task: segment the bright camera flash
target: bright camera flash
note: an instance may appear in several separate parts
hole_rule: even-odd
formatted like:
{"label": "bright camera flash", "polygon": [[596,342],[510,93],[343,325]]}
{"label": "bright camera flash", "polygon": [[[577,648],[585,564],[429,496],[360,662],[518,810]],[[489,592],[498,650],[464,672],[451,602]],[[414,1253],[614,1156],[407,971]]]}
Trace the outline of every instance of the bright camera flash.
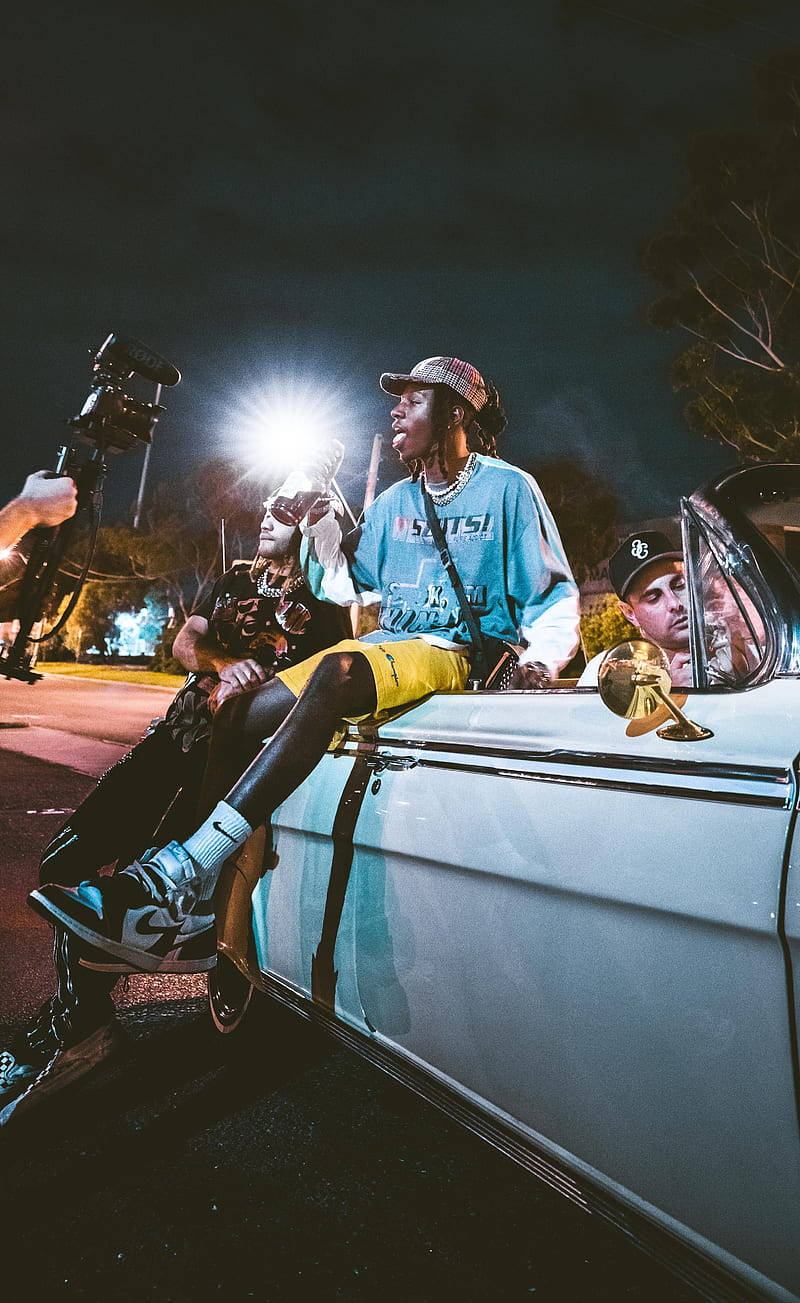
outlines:
{"label": "bright camera flash", "polygon": [[341,438],[349,421],[342,395],[333,388],[320,386],[291,377],[281,377],[256,388],[241,399],[230,415],[227,433],[237,444],[243,459],[256,471],[268,478],[281,477],[294,468],[301,459],[332,438]]}

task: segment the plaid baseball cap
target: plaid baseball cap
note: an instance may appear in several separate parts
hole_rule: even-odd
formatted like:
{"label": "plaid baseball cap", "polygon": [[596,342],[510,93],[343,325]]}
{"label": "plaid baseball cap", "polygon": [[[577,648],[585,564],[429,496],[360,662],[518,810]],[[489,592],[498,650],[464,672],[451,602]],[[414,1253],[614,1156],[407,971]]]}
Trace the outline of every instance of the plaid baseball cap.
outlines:
{"label": "plaid baseball cap", "polygon": [[680,550],[676,550],[665,535],[656,531],[647,531],[628,536],[609,560],[608,572],[610,581],[619,598],[623,599],[636,575],[647,566],[660,559],[675,560],[683,560],[683,555]]}
{"label": "plaid baseball cap", "polygon": [[424,360],[414,366],[409,373],[383,373],[380,378],[380,385],[384,391],[394,396],[399,396],[407,384],[431,385],[440,384],[448,385],[470,403],[476,412],[481,410],[488,398],[486,383],[477,369],[470,364],[457,358],[436,356]]}

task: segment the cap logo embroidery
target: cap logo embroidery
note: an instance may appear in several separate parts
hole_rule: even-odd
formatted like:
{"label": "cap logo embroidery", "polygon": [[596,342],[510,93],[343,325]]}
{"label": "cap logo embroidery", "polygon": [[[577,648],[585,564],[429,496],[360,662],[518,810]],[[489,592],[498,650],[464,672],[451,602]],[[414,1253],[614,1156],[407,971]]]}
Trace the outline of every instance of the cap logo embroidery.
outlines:
{"label": "cap logo embroidery", "polygon": [[643,559],[647,557],[649,553],[649,546],[644,540],[636,538],[631,544],[631,554],[638,559]]}

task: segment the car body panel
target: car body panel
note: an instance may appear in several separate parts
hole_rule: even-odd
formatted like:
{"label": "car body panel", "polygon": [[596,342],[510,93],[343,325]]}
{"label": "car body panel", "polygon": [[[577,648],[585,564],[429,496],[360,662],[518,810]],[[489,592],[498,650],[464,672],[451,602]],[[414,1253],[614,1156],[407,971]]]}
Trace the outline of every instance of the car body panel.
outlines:
{"label": "car body panel", "polygon": [[[690,693],[685,710],[715,734],[691,750],[647,732],[638,736],[604,708],[596,692],[439,696],[382,728],[374,746],[379,757],[417,761],[406,769],[367,767],[335,940],[336,1015],[435,1071],[681,1223],[789,1287],[794,1265],[779,1253],[800,1234],[800,1145],[785,1146],[797,1125],[783,950],[778,932],[782,867],[796,799],[793,767],[800,728],[800,693],[794,680],[778,680],[743,694]],[[332,834],[340,797],[360,760],[352,740],[278,809],[273,821],[280,873],[266,875],[254,898],[260,964],[312,998],[312,959],[320,949],[336,850]],[[730,1188],[745,1179],[750,1193],[741,1215],[732,1217]]]}
{"label": "car body panel", "polygon": [[[744,691],[712,686],[679,694],[685,713],[712,734],[691,744],[661,738],[657,718],[629,722],[609,713],[596,689],[438,695],[372,732],[354,730],[272,816],[278,871],[265,873],[253,895],[253,926],[264,985],[330,1021],[366,1053],[432,1098],[444,1091],[450,1111],[535,1170],[543,1154],[708,1257],[755,1297],[800,1298],[800,1149],[797,1009],[800,1005],[800,847],[795,834],[800,743],[800,681],[795,672],[795,578],[776,553],[759,559],[757,531],[739,551],[714,500],[691,499],[698,557],[707,526],[723,579],[730,571],[765,631],[761,660],[752,662]],[[733,1287],[708,1297],[744,1297]]]}

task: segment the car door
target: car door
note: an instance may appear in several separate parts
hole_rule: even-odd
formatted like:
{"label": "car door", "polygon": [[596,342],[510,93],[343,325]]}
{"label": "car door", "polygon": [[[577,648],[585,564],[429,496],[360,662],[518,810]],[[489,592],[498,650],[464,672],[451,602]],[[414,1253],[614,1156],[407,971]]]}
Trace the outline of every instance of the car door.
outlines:
{"label": "car door", "polygon": [[[275,983],[365,1033],[376,1052],[418,1074],[426,1093],[463,1102],[462,1116],[491,1139],[492,1121],[526,1153],[549,1156],[713,1255],[729,1254],[758,1288],[768,1278],[797,1293],[800,1178],[797,1102],[797,979],[800,853],[790,853],[798,803],[797,760],[800,742],[800,579],[742,518],[739,540],[725,524],[723,492],[715,502],[692,496],[684,538],[693,602],[693,649],[699,687],[686,693],[685,711],[712,734],[691,744],[658,737],[657,721],[628,723],[609,713],[595,689],[560,688],[530,693],[466,693],[432,698],[365,739],[354,732],[274,815],[279,872],[266,874],[256,891],[254,918],[261,968]],[[773,498],[787,468],[757,468],[743,474]],[[721,624],[739,612],[735,637],[724,641]]]}
{"label": "car door", "polygon": [[794,765],[800,734],[800,682],[792,678],[745,692],[690,692],[686,710],[714,733],[707,741],[683,745],[610,715],[593,689],[437,697],[380,730],[378,753],[385,767],[367,793],[356,827],[352,899],[358,992],[366,1023],[380,1040],[557,1153],[566,1152],[589,1171],[762,1271],[798,1285],[794,1247],[800,1230],[800,1157],[784,956],[778,925],[784,856],[796,800]]}
{"label": "car door", "polygon": [[308,1000],[355,1028],[368,1030],[355,978],[355,924],[351,878],[354,830],[367,788],[374,778],[366,760],[373,746],[359,742],[345,750],[325,755],[314,773],[275,812],[271,821],[275,865],[264,873],[253,891],[252,925],[256,956],[261,973],[276,985],[291,1004]]}

